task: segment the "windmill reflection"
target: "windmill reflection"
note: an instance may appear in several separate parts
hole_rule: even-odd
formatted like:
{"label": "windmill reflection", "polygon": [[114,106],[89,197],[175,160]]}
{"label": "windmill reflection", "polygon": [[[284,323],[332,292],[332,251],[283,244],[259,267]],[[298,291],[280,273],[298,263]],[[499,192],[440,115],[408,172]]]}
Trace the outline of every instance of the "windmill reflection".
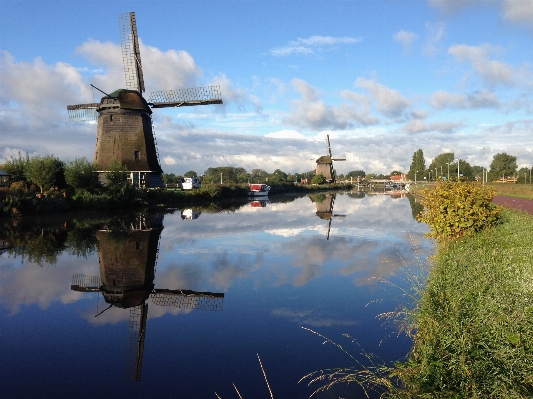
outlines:
{"label": "windmill reflection", "polygon": [[336,194],[330,194],[321,194],[310,196],[311,200],[315,203],[317,209],[316,214],[319,218],[324,220],[328,220],[328,225],[326,239],[329,240],[331,224],[333,218],[344,219],[347,215],[334,214],[333,211]]}
{"label": "windmill reflection", "polygon": [[153,304],[160,306],[172,306],[185,309],[195,309],[221,311],[224,297],[223,293],[200,292],[182,289],[161,289],[154,286],[155,269],[157,261],[159,240],[163,227],[163,215],[155,216],[138,215],[135,221],[128,229],[118,230],[105,228],[97,233],[100,276],[74,275],[71,290],[82,292],[101,292],[109,307],[94,316],[97,317],[111,307],[130,309],[128,332],[128,339],[125,370],[125,378],[140,381],[148,311],[147,298],[151,299]]}

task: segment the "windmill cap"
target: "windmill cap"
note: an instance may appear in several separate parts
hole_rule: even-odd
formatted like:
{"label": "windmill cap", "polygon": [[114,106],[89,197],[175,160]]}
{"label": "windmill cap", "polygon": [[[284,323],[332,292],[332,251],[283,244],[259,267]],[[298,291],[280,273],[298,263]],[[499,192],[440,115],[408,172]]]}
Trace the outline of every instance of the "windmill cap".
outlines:
{"label": "windmill cap", "polygon": [[119,105],[120,109],[142,110],[148,112],[150,115],[152,112],[148,104],[139,92],[133,90],[123,89],[118,89],[111,93],[107,96],[103,97],[100,102],[99,110],[106,109],[107,101],[105,100],[112,99],[118,100]]}

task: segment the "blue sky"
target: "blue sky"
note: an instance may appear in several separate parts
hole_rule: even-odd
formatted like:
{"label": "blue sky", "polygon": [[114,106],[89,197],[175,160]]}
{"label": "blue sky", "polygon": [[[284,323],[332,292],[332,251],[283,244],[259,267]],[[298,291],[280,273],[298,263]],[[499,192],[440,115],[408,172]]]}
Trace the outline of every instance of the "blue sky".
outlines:
{"label": "blue sky", "polygon": [[409,169],[413,153],[421,147],[428,164],[435,155],[450,151],[474,165],[489,166],[494,154],[505,152],[516,156],[519,166],[533,165],[533,0],[296,1],[165,1],[143,2],[121,1],[0,1],[0,163],[17,154],[53,154],[64,160],[94,156],[96,125],[68,122],[66,105],[98,101],[99,93],[91,90],[90,82],[108,92],[125,87],[117,14],[135,10],[147,95],[152,91],[217,84],[221,86],[224,105],[180,108],[153,111],[161,164],[166,173],[183,173],[191,168],[201,174],[209,167],[228,166],[302,172],[314,169],[314,160],[326,152],[325,137],[329,133],[334,155],[346,155],[347,161],[334,164],[340,174],[357,169],[378,173]]}

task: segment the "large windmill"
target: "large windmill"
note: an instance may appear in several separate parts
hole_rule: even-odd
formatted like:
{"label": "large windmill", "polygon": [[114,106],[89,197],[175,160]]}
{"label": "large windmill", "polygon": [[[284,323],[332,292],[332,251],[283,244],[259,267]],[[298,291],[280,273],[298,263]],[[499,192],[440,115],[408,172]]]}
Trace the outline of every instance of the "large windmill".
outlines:
{"label": "large windmill", "polygon": [[213,86],[152,92],[147,102],[141,94],[145,91],[135,16],[134,12],[119,14],[119,22],[123,60],[127,89],[119,89],[109,94],[100,90],[105,96],[97,103],[71,105],[67,107],[70,121],[90,121],[97,120],[97,134],[94,161],[100,175],[109,170],[115,160],[130,171],[129,182],[136,187],[163,187],[161,176],[162,170],[159,159],[151,115],[151,108],[158,108],[217,104],[223,104],[219,86]]}
{"label": "large windmill", "polygon": [[336,194],[335,193],[331,194],[327,194],[321,201],[317,201],[319,196],[310,197],[311,201],[315,202],[316,206],[316,214],[319,218],[324,220],[328,220],[328,226],[327,230],[326,239],[329,240],[332,221],[333,218],[345,219],[346,215],[336,214],[333,213],[334,201],[335,203]]}
{"label": "large windmill", "polygon": [[316,164],[317,164],[315,172],[316,175],[321,174],[324,176],[327,182],[334,183],[336,178],[335,173],[333,166],[333,161],[344,161],[347,159],[344,157],[333,157],[332,155],[329,137],[329,134],[326,136],[327,144],[328,155],[322,156],[316,160]]}
{"label": "large windmill", "polygon": [[193,309],[209,311],[221,311],[225,293],[201,292],[183,289],[173,289],[155,288],[154,281],[160,235],[163,228],[162,217],[149,218],[139,214],[136,221],[126,232],[106,229],[97,231],[100,276],[74,275],[70,290],[81,292],[96,292],[101,293],[109,307],[97,314],[98,316],[111,307],[129,309],[128,337],[125,370],[125,378],[140,381],[148,315],[148,299],[156,306],[171,306],[186,309]]}

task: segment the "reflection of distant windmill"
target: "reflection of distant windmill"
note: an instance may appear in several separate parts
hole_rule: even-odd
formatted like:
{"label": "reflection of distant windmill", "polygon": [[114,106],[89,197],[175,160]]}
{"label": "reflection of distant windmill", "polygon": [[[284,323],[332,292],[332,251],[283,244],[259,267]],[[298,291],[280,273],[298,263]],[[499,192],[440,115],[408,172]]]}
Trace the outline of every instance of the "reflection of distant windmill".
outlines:
{"label": "reflection of distant windmill", "polygon": [[328,226],[326,239],[329,240],[331,223],[333,218],[340,218],[344,219],[347,215],[333,214],[333,210],[336,194],[327,194],[324,200],[320,202],[315,201],[317,212],[316,210],[316,215],[320,218],[328,221]]}
{"label": "reflection of distant windmill", "polygon": [[71,290],[82,292],[101,292],[106,302],[110,305],[106,310],[112,306],[130,309],[128,343],[125,374],[126,378],[140,381],[148,310],[147,298],[151,298],[153,303],[160,306],[172,306],[186,309],[215,310],[221,311],[224,293],[199,292],[187,290],[154,289],[155,268],[157,259],[159,237],[163,228],[161,219],[144,220],[138,220],[129,232],[115,232],[107,230],[99,230],[96,235],[99,243],[100,276],[73,275]]}
{"label": "reflection of distant windmill", "polygon": [[316,160],[317,167],[316,168],[315,175],[321,174],[325,177],[328,182],[334,183],[336,178],[335,173],[333,166],[333,161],[344,161],[347,159],[344,157],[333,157],[332,155],[329,137],[328,134],[326,138],[327,140],[327,145],[328,155],[322,156]]}
{"label": "reflection of distant windmill", "polygon": [[97,135],[94,161],[100,174],[109,170],[115,160],[130,171],[129,180],[135,187],[163,187],[161,176],[162,171],[159,160],[151,116],[153,108],[177,107],[216,104],[222,104],[220,88],[216,86],[171,90],[152,93],[147,103],[142,94],[145,90],[136,23],[135,14],[131,12],[119,15],[119,21],[123,59],[127,89],[119,89],[110,94],[97,89],[106,95],[98,103],[69,105],[67,108],[70,121],[86,121],[97,120]]}

